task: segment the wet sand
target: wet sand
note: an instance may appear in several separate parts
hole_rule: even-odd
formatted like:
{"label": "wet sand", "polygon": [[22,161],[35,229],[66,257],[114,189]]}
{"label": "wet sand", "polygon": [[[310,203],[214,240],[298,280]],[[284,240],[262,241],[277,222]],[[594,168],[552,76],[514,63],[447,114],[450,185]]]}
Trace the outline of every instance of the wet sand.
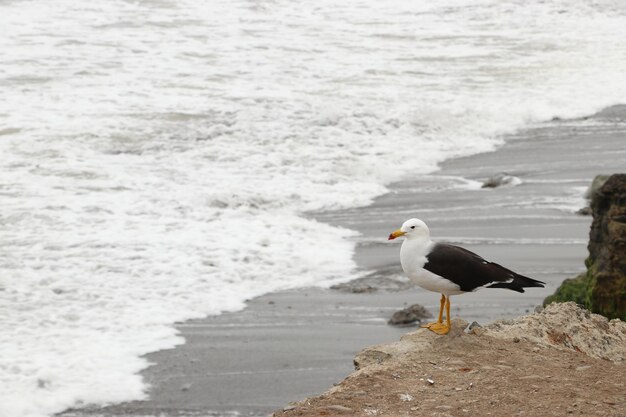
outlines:
{"label": "wet sand", "polygon": [[[324,391],[351,372],[353,355],[368,345],[394,341],[410,329],[390,327],[386,322],[393,312],[409,304],[419,303],[436,313],[439,295],[416,288],[405,289],[399,266],[399,242],[386,242],[386,236],[407,218],[420,217],[428,223],[434,240],[454,242],[519,272],[548,283],[544,289],[530,289],[524,294],[494,289],[452,298],[452,315],[483,323],[499,318],[517,316],[531,310],[556,288],[561,281],[582,272],[591,218],[554,207],[562,204],[571,207],[585,202],[578,196],[596,174],[626,170],[626,109],[618,106],[587,120],[559,121],[509,137],[506,144],[495,152],[447,161],[435,175],[411,178],[390,187],[391,192],[365,208],[316,214],[317,220],[358,230],[356,262],[369,276],[350,285],[348,289],[382,288],[366,294],[330,289],[306,289],[271,294],[252,300],[244,311],[182,323],[177,327],[187,343],[174,349],[154,353],[146,356],[153,365],[142,374],[151,387],[148,400],[107,407],[71,411],[65,415],[164,415],[266,415],[292,401]],[[474,185],[459,187],[462,178],[478,182],[502,171],[523,179],[520,186],[482,190]],[[388,291],[389,287],[403,290]]]}

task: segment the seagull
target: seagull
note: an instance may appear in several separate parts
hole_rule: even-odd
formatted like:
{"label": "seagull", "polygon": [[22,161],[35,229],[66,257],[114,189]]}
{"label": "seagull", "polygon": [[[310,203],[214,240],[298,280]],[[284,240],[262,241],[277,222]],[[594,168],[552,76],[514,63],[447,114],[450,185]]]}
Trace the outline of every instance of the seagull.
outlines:
{"label": "seagull", "polygon": [[[484,288],[504,288],[523,293],[525,287],[544,287],[545,283],[519,274],[495,263],[487,261],[480,256],[464,248],[449,244],[433,242],[430,238],[430,231],[426,224],[421,220],[415,218],[405,221],[401,228],[396,230],[389,235],[388,240],[404,237],[400,254],[402,268],[411,281],[427,290],[441,293],[440,308],[437,322],[428,323],[422,326],[442,336],[450,331],[450,296],[471,292]],[[443,323],[443,311],[445,305],[446,311],[446,323]]]}

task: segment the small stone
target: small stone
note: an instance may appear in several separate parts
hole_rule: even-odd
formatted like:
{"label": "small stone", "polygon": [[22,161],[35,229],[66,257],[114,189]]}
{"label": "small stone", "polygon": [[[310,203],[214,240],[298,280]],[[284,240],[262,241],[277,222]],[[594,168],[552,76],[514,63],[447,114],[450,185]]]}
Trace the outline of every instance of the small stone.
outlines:
{"label": "small stone", "polygon": [[440,405],[435,407],[437,409],[439,409],[448,410],[453,408],[452,406],[446,405]]}
{"label": "small stone", "polygon": [[352,412],[353,410],[351,408],[339,405],[332,405],[325,407],[326,409],[341,412]]}
{"label": "small stone", "polygon": [[578,371],[583,371],[591,368],[591,366],[590,365],[586,365],[584,366],[580,366],[575,369]]}
{"label": "small stone", "polygon": [[288,405],[283,408],[283,411],[287,411],[294,410],[296,407],[292,405]]}
{"label": "small stone", "polygon": [[469,331],[473,330],[474,328],[478,328],[482,327],[477,321],[473,321],[468,328]]}
{"label": "small stone", "polygon": [[435,382],[433,379],[429,378],[425,380],[431,385],[433,385]]}
{"label": "small stone", "polygon": [[530,375],[519,377],[519,379],[524,380],[538,379],[542,379],[542,376],[534,374],[532,375]]}
{"label": "small stone", "polygon": [[413,400],[414,398],[414,397],[407,393],[403,393],[405,394],[399,394],[399,399],[404,402],[409,402]]}
{"label": "small stone", "polygon": [[513,340],[514,343],[518,343],[520,342],[520,338],[518,337],[514,337]]}

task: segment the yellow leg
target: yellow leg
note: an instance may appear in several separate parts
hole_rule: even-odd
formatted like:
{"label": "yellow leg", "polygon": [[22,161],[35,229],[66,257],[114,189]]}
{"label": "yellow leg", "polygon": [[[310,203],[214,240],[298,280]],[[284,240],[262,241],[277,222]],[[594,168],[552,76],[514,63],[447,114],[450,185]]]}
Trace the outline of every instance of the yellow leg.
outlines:
{"label": "yellow leg", "polygon": [[446,297],[443,293],[441,296],[440,303],[440,309],[437,323],[442,323],[443,313],[444,304],[446,303]]}
{"label": "yellow leg", "polygon": [[443,321],[443,312],[446,301],[446,298],[444,294],[441,295],[440,304],[440,308],[437,322],[433,322],[422,325],[421,327],[426,328],[431,328],[434,326],[441,325]]}
{"label": "yellow leg", "polygon": [[[436,333],[442,335],[444,335],[448,333],[451,327],[450,314],[450,298],[442,295],[441,307],[440,311],[439,322],[435,323],[431,323],[427,325],[423,326]],[[442,319],[442,313],[444,305],[445,301],[446,315],[446,324],[443,324]]]}

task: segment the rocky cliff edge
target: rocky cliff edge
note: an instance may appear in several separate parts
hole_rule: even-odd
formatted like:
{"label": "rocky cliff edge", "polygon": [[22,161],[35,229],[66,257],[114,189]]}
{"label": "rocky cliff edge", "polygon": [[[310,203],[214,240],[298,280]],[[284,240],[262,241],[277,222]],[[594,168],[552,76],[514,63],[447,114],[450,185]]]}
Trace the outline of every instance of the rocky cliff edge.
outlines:
{"label": "rocky cliff edge", "polygon": [[465,321],[456,319],[449,335],[439,336],[423,328],[406,334],[397,343],[368,347],[355,357],[356,371],[324,394],[290,404],[273,416],[326,416],[342,415],[365,416],[487,416],[540,416],[563,415],[626,416],[626,323],[594,314],[572,302],[551,304],[542,311],[512,320],[501,320],[485,327],[475,327],[470,331]]}

